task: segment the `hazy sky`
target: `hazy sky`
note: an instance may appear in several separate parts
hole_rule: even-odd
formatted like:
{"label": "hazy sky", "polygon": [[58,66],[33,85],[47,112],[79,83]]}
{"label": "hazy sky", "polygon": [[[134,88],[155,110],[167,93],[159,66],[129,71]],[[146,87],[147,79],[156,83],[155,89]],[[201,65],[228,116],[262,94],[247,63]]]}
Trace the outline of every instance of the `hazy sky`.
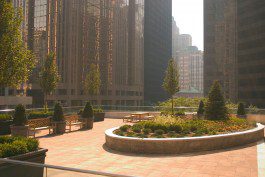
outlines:
{"label": "hazy sky", "polygon": [[193,41],[193,45],[195,45],[201,50],[203,50],[203,0],[172,0],[173,6],[173,11],[172,13],[178,27],[179,27],[181,35],[182,34],[190,34],[192,37]]}

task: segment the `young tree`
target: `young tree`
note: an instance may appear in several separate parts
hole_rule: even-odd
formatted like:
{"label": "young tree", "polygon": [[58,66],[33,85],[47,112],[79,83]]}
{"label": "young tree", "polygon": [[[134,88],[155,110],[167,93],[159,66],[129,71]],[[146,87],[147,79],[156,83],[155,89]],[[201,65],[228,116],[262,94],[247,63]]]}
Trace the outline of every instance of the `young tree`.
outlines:
{"label": "young tree", "polygon": [[226,108],[225,100],[222,93],[220,84],[218,81],[214,81],[214,82],[211,88],[208,96],[208,100],[206,105],[205,114],[206,119],[213,120],[225,120],[229,118],[228,113],[227,106]]}
{"label": "young tree", "polygon": [[44,64],[41,68],[41,70],[39,74],[40,87],[41,87],[44,94],[44,101],[45,105],[43,106],[47,107],[47,95],[51,94],[51,93],[56,87],[58,83],[60,78],[58,72],[57,67],[55,61],[55,57],[54,53],[49,53],[51,54],[48,54]]}
{"label": "young tree", "polygon": [[203,115],[205,110],[204,107],[204,102],[201,100],[199,104],[199,109],[198,107],[197,114],[198,116],[202,116]]}
{"label": "young tree", "polygon": [[35,64],[35,60],[32,53],[28,50],[26,48],[22,40],[21,31],[20,29],[22,20],[22,14],[21,9],[15,9],[10,1],[0,0],[0,87],[16,87],[23,83],[25,83],[28,79],[29,75]]}
{"label": "young tree", "polygon": [[94,64],[91,64],[89,70],[89,71],[86,76],[85,78],[84,85],[84,90],[85,94],[94,95],[98,95],[100,91],[101,82],[100,75],[100,71],[98,66]]}
{"label": "young tree", "polygon": [[173,95],[179,91],[179,76],[177,67],[173,59],[170,59],[168,65],[165,75],[163,86],[164,90],[171,96],[171,98],[172,104],[171,102],[172,116],[174,113],[174,102]]}

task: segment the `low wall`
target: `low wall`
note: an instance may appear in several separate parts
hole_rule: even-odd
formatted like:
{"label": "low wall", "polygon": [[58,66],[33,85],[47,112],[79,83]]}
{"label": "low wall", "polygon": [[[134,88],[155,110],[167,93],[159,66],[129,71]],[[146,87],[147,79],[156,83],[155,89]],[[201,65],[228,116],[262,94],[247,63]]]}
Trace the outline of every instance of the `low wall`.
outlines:
{"label": "low wall", "polygon": [[106,146],[114,150],[125,152],[135,153],[158,154],[174,154],[185,153],[196,152],[221,149],[243,145],[251,143],[256,142],[264,138],[264,126],[258,123],[256,128],[250,130],[228,134],[216,135],[196,137],[176,138],[142,138],[128,137],[118,136],[112,132],[118,128],[109,129],[105,131]]}

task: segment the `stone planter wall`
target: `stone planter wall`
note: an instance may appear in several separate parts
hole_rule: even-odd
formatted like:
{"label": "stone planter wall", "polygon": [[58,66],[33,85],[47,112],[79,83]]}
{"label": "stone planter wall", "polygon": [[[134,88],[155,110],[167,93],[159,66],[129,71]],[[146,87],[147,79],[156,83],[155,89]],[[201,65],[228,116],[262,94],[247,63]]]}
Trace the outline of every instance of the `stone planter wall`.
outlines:
{"label": "stone planter wall", "polygon": [[4,121],[0,121],[0,135],[7,135],[11,133],[10,127],[13,123],[13,120],[8,120]]}
{"label": "stone planter wall", "polygon": [[223,149],[236,146],[245,145],[251,143],[256,142],[264,138],[264,126],[260,124],[256,124],[259,126],[253,129],[241,132],[219,135],[204,136],[198,137],[176,138],[144,138],[124,137],[113,134],[113,131],[118,128],[107,129],[105,133],[106,142],[106,146],[114,150],[125,152],[135,153],[158,154],[174,154],[196,152]]}
{"label": "stone planter wall", "polygon": [[[18,176],[25,177],[43,177],[43,172],[44,169],[40,167],[34,167],[26,165],[22,165],[12,164],[0,161],[0,176],[7,177],[20,177]],[[46,152],[49,150],[45,149],[40,149],[37,151],[24,154],[8,158],[11,159],[15,160],[24,161],[38,163],[44,164],[45,162]]]}

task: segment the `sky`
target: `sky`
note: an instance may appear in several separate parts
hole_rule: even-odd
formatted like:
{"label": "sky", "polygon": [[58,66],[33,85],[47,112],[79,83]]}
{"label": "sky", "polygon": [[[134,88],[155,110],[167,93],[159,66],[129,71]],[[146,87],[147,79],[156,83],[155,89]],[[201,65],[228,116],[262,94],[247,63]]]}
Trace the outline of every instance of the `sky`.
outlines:
{"label": "sky", "polygon": [[203,0],[172,0],[173,5],[172,10],[172,14],[176,22],[176,23],[180,30],[180,34],[190,34],[192,37],[193,41],[193,45],[197,46],[200,50],[203,50]]}

